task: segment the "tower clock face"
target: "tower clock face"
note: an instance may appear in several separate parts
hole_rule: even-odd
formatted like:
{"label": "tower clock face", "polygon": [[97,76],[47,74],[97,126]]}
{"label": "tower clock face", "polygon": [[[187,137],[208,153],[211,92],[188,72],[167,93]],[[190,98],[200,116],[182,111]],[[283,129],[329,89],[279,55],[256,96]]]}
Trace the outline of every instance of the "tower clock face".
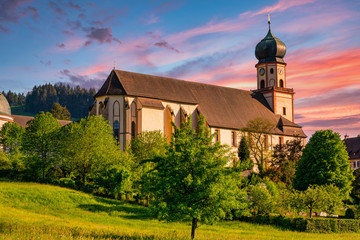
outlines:
{"label": "tower clock face", "polygon": [[266,69],[262,68],[259,70],[259,73],[262,77],[265,73],[265,70]]}
{"label": "tower clock face", "polygon": [[278,71],[281,76],[283,73],[283,68],[279,68],[279,69]]}

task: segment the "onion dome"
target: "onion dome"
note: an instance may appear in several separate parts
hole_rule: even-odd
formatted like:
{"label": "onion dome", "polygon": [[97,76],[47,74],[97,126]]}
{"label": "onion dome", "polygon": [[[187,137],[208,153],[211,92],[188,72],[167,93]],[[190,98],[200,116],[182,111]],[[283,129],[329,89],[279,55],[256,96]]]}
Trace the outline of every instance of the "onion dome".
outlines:
{"label": "onion dome", "polygon": [[0,115],[6,115],[11,116],[11,111],[10,106],[7,100],[4,95],[0,93]]}
{"label": "onion dome", "polygon": [[261,40],[257,45],[255,51],[255,55],[258,60],[259,60],[258,64],[260,63],[271,62],[275,62],[284,63],[283,58],[285,56],[286,52],[286,47],[284,43],[273,35],[270,28],[270,20],[269,23],[269,30],[267,34],[264,39]]}

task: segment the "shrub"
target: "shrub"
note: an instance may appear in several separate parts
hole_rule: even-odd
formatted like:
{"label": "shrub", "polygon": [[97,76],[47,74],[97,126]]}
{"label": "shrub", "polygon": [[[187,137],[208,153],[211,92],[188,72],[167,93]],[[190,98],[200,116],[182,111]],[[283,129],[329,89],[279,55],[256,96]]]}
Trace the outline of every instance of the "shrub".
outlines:
{"label": "shrub", "polygon": [[267,224],[290,230],[303,232],[322,233],[339,233],[360,232],[360,220],[345,219],[323,218],[303,218],[299,217],[297,218],[287,217],[279,215],[277,216],[261,215],[257,215],[253,217],[248,217],[242,216],[239,220],[247,222],[262,224]]}
{"label": "shrub", "polygon": [[76,185],[75,181],[69,178],[60,178],[57,182],[57,184],[63,187],[71,188],[72,189],[76,189]]}
{"label": "shrub", "polygon": [[312,219],[307,219],[307,221],[306,232],[319,233],[332,232],[336,233],[353,232],[360,232],[360,220],[344,219],[322,218],[314,218]]}
{"label": "shrub", "polygon": [[355,214],[353,209],[349,208],[348,208],[345,213],[345,218],[348,219],[355,219]]}

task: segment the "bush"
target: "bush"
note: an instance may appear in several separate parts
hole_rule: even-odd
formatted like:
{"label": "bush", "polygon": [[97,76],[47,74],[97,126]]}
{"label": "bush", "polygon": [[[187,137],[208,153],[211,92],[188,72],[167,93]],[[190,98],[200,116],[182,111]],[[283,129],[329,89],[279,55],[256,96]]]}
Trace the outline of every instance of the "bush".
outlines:
{"label": "bush", "polygon": [[355,219],[355,214],[353,209],[349,208],[348,208],[345,213],[345,218],[348,219]]}
{"label": "bush", "polygon": [[299,231],[303,232],[306,231],[307,227],[307,220],[304,218],[299,218],[301,217],[295,218],[287,217],[280,215],[276,216],[264,215],[257,215],[253,217],[248,217],[242,216],[244,217],[239,218],[239,220],[247,222],[257,223],[260,224],[264,224],[273,225],[281,228],[295,231]]}
{"label": "bush", "polygon": [[290,230],[303,232],[322,233],[339,233],[360,232],[360,220],[345,219],[323,218],[297,218],[287,217],[280,215],[276,216],[262,215],[258,215],[253,217],[246,217],[244,216],[238,219],[247,222],[262,224],[266,224],[276,226],[281,228]]}
{"label": "bush", "polygon": [[69,178],[60,178],[57,182],[57,184],[63,187],[71,188],[72,189],[76,189],[76,185],[75,181]]}
{"label": "bush", "polygon": [[320,218],[316,218],[312,219],[307,219],[307,221],[306,232],[319,233],[327,233],[331,232],[338,233],[351,232],[355,232],[359,233],[360,231],[360,221],[358,220],[346,219]]}

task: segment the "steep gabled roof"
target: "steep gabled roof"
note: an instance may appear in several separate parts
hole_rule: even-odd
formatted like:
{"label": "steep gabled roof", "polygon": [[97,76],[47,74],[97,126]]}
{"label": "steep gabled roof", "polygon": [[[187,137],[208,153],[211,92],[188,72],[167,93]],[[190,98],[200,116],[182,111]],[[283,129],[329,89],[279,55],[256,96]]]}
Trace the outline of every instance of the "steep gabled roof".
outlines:
{"label": "steep gabled roof", "polygon": [[[113,70],[95,97],[107,95],[126,95],[152,99],[156,99],[191,104],[197,104],[201,112],[206,118],[207,123],[212,127],[226,128],[231,129],[239,129],[245,127],[248,121],[258,117],[263,117],[278,125],[279,119],[279,115],[275,115],[271,110],[266,100],[261,93],[237,89],[187,81],[163,77],[143,74],[117,70]],[[300,136],[307,137],[302,131],[301,127],[288,121],[292,126],[301,130]],[[284,135],[285,133],[281,130],[277,128],[276,133]]]}

